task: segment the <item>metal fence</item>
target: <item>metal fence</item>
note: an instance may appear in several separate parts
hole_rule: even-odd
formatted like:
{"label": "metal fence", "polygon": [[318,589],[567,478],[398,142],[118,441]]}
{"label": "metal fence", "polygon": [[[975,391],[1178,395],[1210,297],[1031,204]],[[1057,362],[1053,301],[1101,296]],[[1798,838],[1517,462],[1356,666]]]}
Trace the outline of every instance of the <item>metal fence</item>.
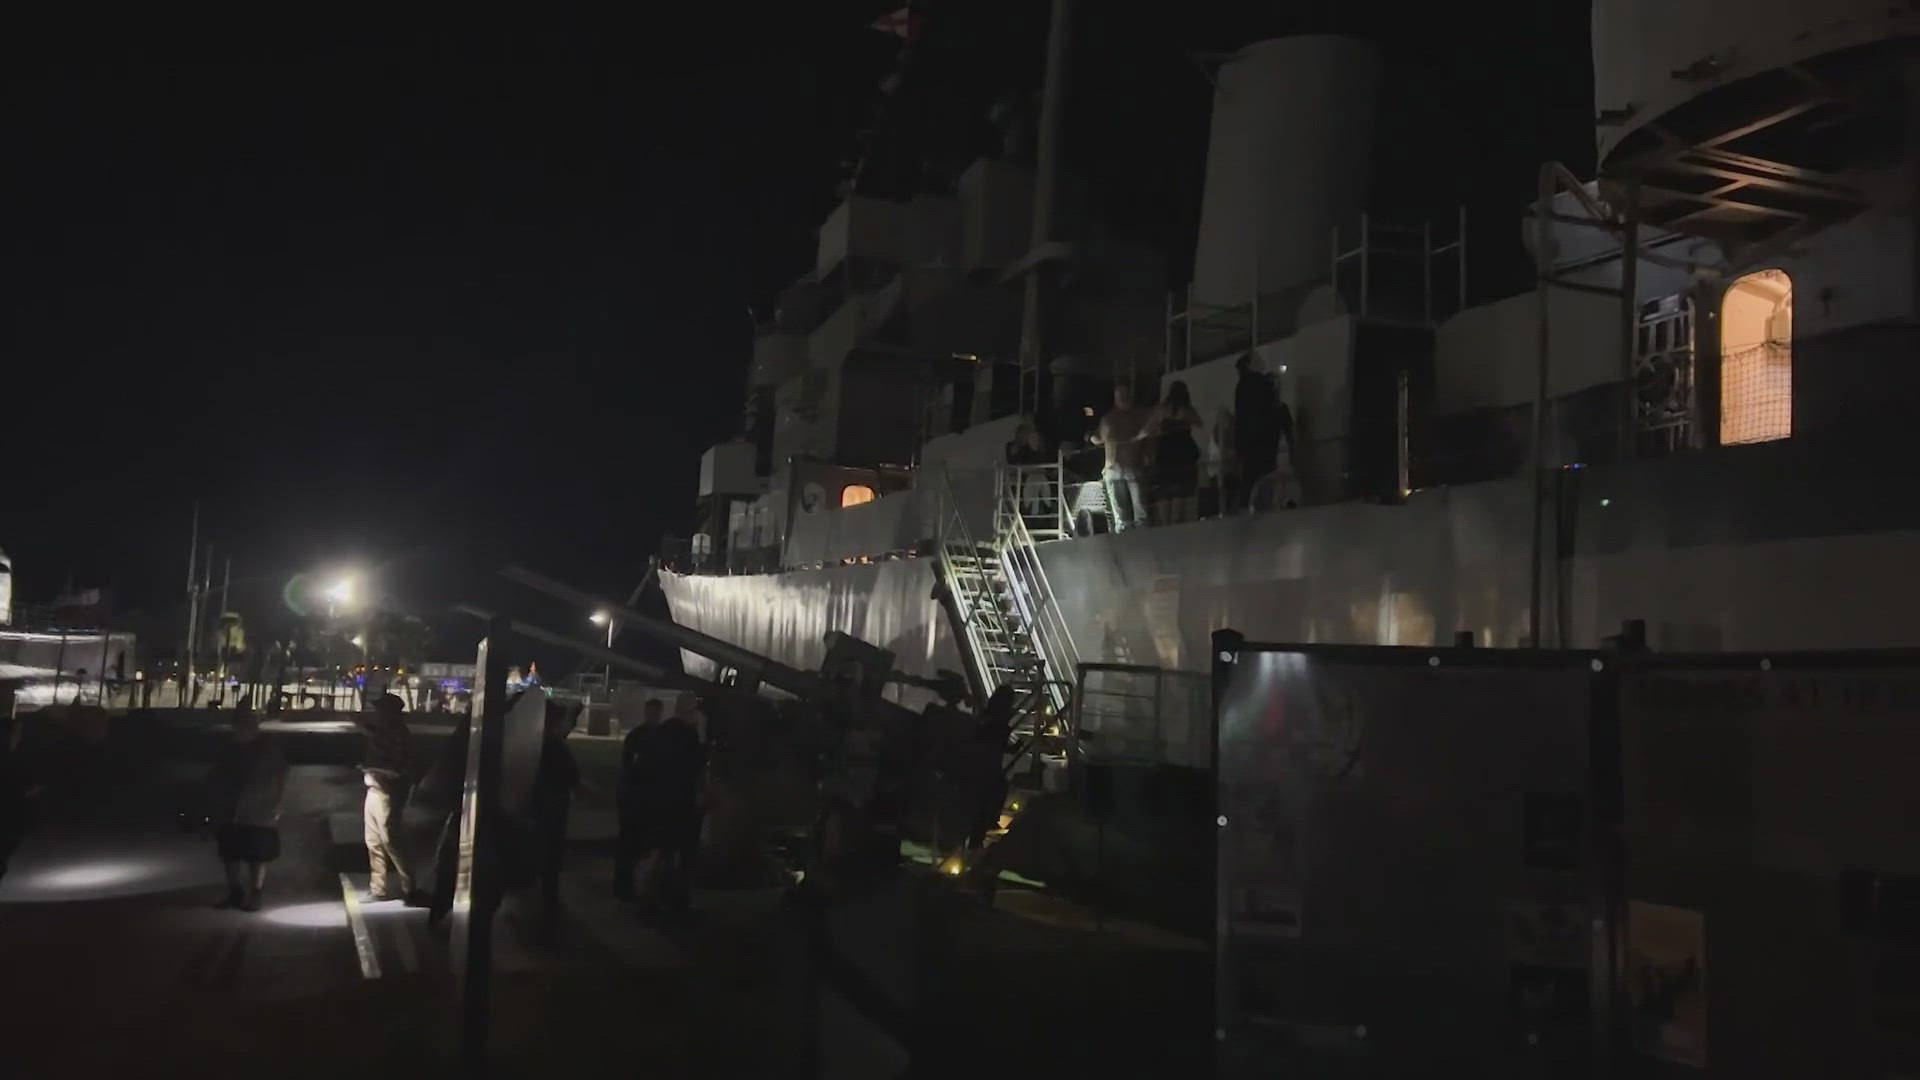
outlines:
{"label": "metal fence", "polygon": [[1103,763],[1166,764],[1205,769],[1211,765],[1212,755],[1209,685],[1204,674],[1139,665],[1084,663],[1078,665],[1073,731],[1086,760]]}
{"label": "metal fence", "polygon": [[1454,1074],[1488,1077],[1671,1075],[1762,1077],[1902,1075],[1920,1068],[1920,792],[1920,651],[1662,656],[1634,653],[1254,645],[1216,634],[1216,1032],[1222,1075],[1421,1076],[1443,1060]]}

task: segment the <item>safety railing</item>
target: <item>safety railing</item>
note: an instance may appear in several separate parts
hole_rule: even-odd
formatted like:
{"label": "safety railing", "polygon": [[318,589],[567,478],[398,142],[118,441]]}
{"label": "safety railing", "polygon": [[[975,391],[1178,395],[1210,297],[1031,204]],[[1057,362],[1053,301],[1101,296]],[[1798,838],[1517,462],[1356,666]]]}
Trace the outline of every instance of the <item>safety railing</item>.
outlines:
{"label": "safety railing", "polygon": [[1064,498],[1063,463],[1057,455],[1053,461],[1033,464],[1005,464],[998,467],[996,480],[995,526],[997,535],[1005,533],[1010,526],[1009,517],[1019,517],[1035,541],[1047,541],[1066,538],[1069,534],[1069,512]]}
{"label": "safety railing", "polygon": [[1034,542],[1023,521],[1015,514],[1009,531],[995,544],[1011,597],[1047,676],[1050,695],[1057,713],[1067,715],[1071,702],[1070,678],[1078,663],[1078,653],[1048,578],[1035,550]]}
{"label": "safety railing", "polygon": [[1017,742],[1008,753],[1003,772],[1011,777],[1024,765],[1032,766],[1050,749],[1070,757],[1074,744],[1071,716],[1057,711],[1055,700],[1072,693],[1072,685],[1064,680],[1038,680],[1022,686],[1015,704],[1011,732]]}
{"label": "safety railing", "polygon": [[1014,627],[1010,626],[999,600],[988,559],[995,557],[996,546],[977,543],[955,496],[950,470],[942,469],[942,481],[936,492],[936,546],[941,569],[941,579],[952,593],[955,608],[960,617],[962,642],[982,683],[980,690],[985,697],[1007,680],[1002,677],[1003,657],[1015,640]]}
{"label": "safety railing", "polygon": [[1197,768],[1211,767],[1211,722],[1207,675],[1143,665],[1092,663],[1078,665],[1071,730],[1077,747],[1088,760],[1178,765]]}

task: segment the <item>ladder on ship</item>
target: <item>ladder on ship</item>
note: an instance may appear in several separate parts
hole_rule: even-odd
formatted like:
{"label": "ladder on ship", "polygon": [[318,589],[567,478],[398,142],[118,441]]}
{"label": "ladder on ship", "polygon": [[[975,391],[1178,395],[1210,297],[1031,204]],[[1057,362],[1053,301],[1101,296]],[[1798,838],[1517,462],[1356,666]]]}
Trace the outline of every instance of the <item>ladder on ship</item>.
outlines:
{"label": "ladder on ship", "polygon": [[1060,734],[1071,715],[1072,686],[1079,660],[1075,646],[1036,550],[1038,544],[1067,536],[1060,465],[1056,463],[1000,466],[994,478],[992,532],[984,541],[974,536],[948,474],[940,515],[938,549],[941,578],[949,593],[949,610],[980,701],[1005,685],[1021,691],[1016,735]]}

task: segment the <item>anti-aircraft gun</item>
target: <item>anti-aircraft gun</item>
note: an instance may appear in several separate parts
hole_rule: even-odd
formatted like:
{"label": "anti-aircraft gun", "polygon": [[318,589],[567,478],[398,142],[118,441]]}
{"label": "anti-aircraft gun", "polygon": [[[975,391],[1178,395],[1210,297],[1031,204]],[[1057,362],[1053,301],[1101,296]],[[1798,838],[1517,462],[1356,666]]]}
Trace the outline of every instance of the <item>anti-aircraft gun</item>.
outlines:
{"label": "anti-aircraft gun", "polygon": [[[781,802],[771,817],[805,815],[810,847],[807,873],[858,876],[889,871],[899,863],[900,841],[906,838],[938,853],[950,874],[959,870],[965,842],[998,815],[1006,740],[981,736],[981,718],[960,675],[946,671],[931,679],[895,671],[894,653],[837,631],[828,633],[820,671],[806,671],[677,624],[598,598],[531,570],[515,567],[502,572],[509,579],[581,609],[605,611],[624,628],[711,660],[720,674],[713,680],[667,672],[631,658],[515,622],[513,629],[524,636],[566,646],[659,684],[692,690],[703,697],[718,769],[807,779],[813,797],[803,811],[792,784],[740,783]],[[918,710],[886,697],[889,686],[909,685],[931,692],[932,700]],[[759,844],[765,837],[734,833],[734,844]],[[769,817],[765,806],[754,817]],[[779,695],[761,695],[764,686]]]}

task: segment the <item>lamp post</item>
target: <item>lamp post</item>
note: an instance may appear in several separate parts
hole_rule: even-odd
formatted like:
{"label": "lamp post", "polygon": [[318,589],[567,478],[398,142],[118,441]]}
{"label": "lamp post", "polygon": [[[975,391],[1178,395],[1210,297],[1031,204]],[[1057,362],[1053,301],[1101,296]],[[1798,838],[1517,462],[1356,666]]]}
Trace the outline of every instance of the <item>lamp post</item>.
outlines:
{"label": "lamp post", "polygon": [[[611,652],[614,638],[616,622],[608,611],[594,611],[590,616],[592,624],[604,626],[606,630],[605,646]],[[612,711],[611,676],[612,668],[610,662],[605,667],[603,676],[610,727],[611,727]]]}
{"label": "lamp post", "polygon": [[361,706],[363,710],[367,707],[367,698],[365,681],[366,677],[368,653],[368,636],[364,630],[350,639],[350,643],[361,650],[362,655],[361,672]]}

